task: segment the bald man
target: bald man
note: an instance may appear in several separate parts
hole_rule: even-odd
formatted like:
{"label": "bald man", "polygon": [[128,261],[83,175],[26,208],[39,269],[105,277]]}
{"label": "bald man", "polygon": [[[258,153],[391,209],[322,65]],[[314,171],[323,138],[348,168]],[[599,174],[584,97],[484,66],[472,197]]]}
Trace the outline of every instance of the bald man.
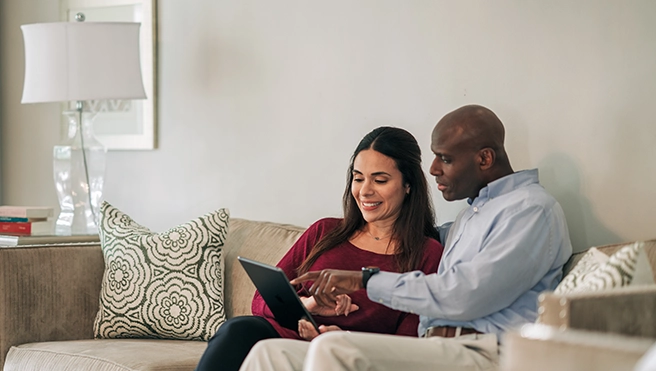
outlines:
{"label": "bald man", "polygon": [[426,276],[420,272],[401,273],[383,272],[373,267],[364,267],[362,271],[327,270],[306,273],[291,283],[314,281],[311,292],[319,304],[334,308],[337,295],[366,289],[369,299],[394,309],[420,314],[420,322],[417,338],[337,331],[326,332],[309,343],[291,340],[269,340],[256,344],[241,370],[497,370],[500,336],[506,331],[537,320],[537,298],[540,292],[555,289],[562,276],[562,268],[572,253],[565,217],[559,203],[539,185],[537,169],[514,172],[504,148],[505,129],[498,117],[486,107],[471,105],[459,108],[443,117],[433,130],[431,148],[435,156],[430,169],[445,200],[450,201],[467,199],[468,206],[460,212],[447,234],[444,253],[437,272]]}

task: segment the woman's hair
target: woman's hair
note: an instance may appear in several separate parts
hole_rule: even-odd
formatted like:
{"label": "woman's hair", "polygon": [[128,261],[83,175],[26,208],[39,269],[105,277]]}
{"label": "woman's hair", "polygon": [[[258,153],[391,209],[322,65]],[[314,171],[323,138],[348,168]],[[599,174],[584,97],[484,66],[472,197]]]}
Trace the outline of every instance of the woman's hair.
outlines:
{"label": "woman's hair", "polygon": [[393,127],[380,127],[373,130],[362,139],[351,157],[346,186],[343,196],[344,217],[337,227],[324,236],[312,249],[308,256],[298,269],[298,274],[302,274],[308,271],[321,254],[348,240],[366,224],[357,203],[352,194],[353,172],[355,159],[361,151],[371,149],[376,151],[394,160],[397,167],[403,177],[403,184],[409,185],[410,192],[405,196],[398,218],[395,222],[390,241],[396,241],[397,245],[394,257],[399,271],[404,272],[419,269],[423,256],[426,237],[438,238],[435,226],[434,214],[427,181],[421,167],[421,151],[415,138],[405,130]]}

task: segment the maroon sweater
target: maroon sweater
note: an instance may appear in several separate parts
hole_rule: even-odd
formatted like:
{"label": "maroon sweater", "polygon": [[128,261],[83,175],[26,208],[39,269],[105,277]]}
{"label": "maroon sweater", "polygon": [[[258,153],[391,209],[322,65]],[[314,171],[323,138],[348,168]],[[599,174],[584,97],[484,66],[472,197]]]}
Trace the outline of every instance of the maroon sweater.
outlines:
{"label": "maroon sweater", "polygon": [[[343,330],[370,332],[411,336],[417,336],[419,316],[391,309],[383,305],[370,301],[367,296],[366,291],[363,289],[350,294],[353,303],[358,305],[360,309],[345,316],[335,316],[329,317],[313,316],[319,325],[337,325]],[[348,241],[322,254],[312,266],[310,270],[314,271],[325,269],[359,270],[364,266],[378,266],[382,271],[398,272],[392,255],[383,255],[359,249]],[[297,276],[296,271],[308,255],[314,245],[326,234],[336,227],[341,219],[326,218],[318,221],[311,225],[291,248],[277,265],[284,271],[290,280]],[[252,304],[252,313],[268,320],[283,338],[301,339],[296,331],[285,328],[278,324],[270,310],[258,292],[256,292]],[[424,256],[420,270],[427,274],[436,272],[442,255],[443,249],[442,245],[434,239],[426,239]],[[307,296],[301,288],[298,295]],[[310,287],[312,283],[305,283],[306,288]]]}

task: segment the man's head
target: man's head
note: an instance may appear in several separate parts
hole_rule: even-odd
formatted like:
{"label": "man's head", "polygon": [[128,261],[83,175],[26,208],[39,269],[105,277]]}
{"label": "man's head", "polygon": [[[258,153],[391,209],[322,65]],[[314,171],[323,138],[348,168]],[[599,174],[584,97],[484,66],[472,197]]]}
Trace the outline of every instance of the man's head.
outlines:
{"label": "man's head", "polygon": [[504,139],[505,133],[503,125],[497,116],[487,108],[476,105],[467,105],[447,114],[436,125],[432,133],[431,149],[435,156],[429,172],[435,177],[439,189],[442,193],[445,200],[450,201],[476,197],[481,189],[491,182],[513,172],[504,148]]}

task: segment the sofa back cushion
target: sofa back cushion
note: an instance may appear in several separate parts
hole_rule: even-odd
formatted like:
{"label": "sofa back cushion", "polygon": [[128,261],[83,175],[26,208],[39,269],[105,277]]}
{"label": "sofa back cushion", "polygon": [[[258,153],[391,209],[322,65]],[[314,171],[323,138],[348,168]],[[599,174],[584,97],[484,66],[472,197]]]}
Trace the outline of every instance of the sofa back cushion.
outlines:
{"label": "sofa back cushion", "polygon": [[227,318],[251,314],[251,302],[256,289],[237,260],[237,256],[241,256],[272,265],[277,263],[307,228],[291,225],[268,222],[262,222],[236,218],[231,218],[229,228],[228,236],[223,247],[224,251],[225,274],[224,293]]}

